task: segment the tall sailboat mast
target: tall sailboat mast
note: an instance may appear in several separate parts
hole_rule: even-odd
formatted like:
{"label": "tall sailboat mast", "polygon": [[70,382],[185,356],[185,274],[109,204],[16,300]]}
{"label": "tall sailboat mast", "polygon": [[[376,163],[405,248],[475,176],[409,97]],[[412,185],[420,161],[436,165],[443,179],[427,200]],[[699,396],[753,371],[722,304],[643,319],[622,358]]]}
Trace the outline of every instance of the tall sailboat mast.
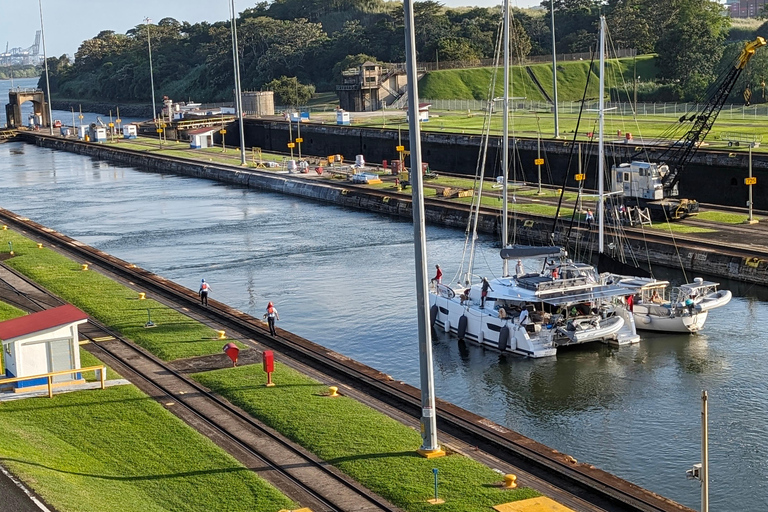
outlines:
{"label": "tall sailboat mast", "polygon": [[606,25],[605,16],[600,16],[600,27],[599,94],[598,114],[599,120],[598,161],[598,194],[599,194],[597,211],[599,232],[599,252],[601,255],[604,251],[604,171],[604,93],[605,89],[604,78],[605,56],[605,39]]}
{"label": "tall sailboat mast", "polygon": [[[504,0],[503,9],[503,41],[504,49],[503,53],[504,63],[503,108],[502,160],[503,183],[502,230],[502,249],[507,247],[509,242],[508,225],[508,171],[509,167],[508,163],[509,155],[509,70],[510,59],[509,44],[509,22],[510,18],[509,5],[509,0]],[[503,270],[502,275],[505,277],[509,275],[507,258],[503,259]]]}

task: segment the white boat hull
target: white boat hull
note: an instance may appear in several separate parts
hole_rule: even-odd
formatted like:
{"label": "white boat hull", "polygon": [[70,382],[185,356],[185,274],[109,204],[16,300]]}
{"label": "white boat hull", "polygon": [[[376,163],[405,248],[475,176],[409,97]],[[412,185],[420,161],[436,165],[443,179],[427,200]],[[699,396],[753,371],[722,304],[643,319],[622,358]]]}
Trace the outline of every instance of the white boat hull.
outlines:
{"label": "white boat hull", "polygon": [[700,331],[703,327],[706,321],[708,314],[708,310],[700,311],[696,310],[693,314],[686,313],[679,315],[665,315],[654,314],[654,310],[658,311],[663,306],[653,306],[649,307],[641,304],[634,306],[633,315],[637,329],[648,331],[679,333],[695,333]]}

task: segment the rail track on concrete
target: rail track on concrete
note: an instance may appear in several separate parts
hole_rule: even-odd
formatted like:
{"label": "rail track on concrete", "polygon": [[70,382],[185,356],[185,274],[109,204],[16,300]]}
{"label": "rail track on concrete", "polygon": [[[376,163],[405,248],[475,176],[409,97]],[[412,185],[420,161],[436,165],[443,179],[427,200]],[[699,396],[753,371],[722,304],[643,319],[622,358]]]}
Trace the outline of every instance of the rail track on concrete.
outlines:
{"label": "rail track on concrete", "polygon": [[[162,277],[8,211],[0,209],[0,221],[36,241],[48,245],[81,263],[86,263],[160,300],[173,303],[185,312],[204,316],[224,328],[240,333],[261,345],[277,351],[279,356],[291,359],[390,406],[415,419],[421,418],[421,396],[419,390],[403,382],[396,381],[383,373],[289,332],[279,329],[277,338],[269,337],[262,321],[212,299],[208,308],[201,307],[196,293]],[[587,464],[579,463],[572,458],[447,402],[438,401],[438,426],[441,431],[520,469],[551,486],[573,496],[575,501],[591,504],[588,510],[625,511],[689,511],[684,506]]]}

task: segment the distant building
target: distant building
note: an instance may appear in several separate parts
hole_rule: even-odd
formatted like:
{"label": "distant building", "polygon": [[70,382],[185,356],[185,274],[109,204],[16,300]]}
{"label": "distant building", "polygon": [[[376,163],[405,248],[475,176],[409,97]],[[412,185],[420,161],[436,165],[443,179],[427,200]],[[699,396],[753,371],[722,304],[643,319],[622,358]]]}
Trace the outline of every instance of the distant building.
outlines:
{"label": "distant building", "polygon": [[404,99],[407,83],[405,69],[399,65],[391,65],[387,67],[367,60],[360,67],[348,69],[342,73],[342,84],[335,86],[340,102],[340,108],[347,111],[355,112],[380,110],[385,106],[391,106]]}
{"label": "distant building", "polygon": [[726,4],[729,15],[733,18],[755,18],[761,14],[768,1],[768,0],[727,0]]}

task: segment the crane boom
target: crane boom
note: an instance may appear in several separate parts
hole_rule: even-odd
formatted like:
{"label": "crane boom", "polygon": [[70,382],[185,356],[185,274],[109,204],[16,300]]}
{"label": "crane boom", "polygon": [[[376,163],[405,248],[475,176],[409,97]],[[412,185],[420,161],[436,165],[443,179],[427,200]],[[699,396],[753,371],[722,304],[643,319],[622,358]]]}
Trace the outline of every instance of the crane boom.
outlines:
{"label": "crane boom", "polygon": [[711,129],[741,73],[758,48],[766,45],[766,40],[762,37],[757,37],[754,41],[748,42],[743,49],[734,67],[730,69],[720,83],[715,92],[701,110],[689,117],[685,115],[680,118],[680,122],[689,121],[694,121],[689,131],[660,157],[669,167],[669,171],[662,181],[665,197],[669,197],[679,181],[681,173]]}

